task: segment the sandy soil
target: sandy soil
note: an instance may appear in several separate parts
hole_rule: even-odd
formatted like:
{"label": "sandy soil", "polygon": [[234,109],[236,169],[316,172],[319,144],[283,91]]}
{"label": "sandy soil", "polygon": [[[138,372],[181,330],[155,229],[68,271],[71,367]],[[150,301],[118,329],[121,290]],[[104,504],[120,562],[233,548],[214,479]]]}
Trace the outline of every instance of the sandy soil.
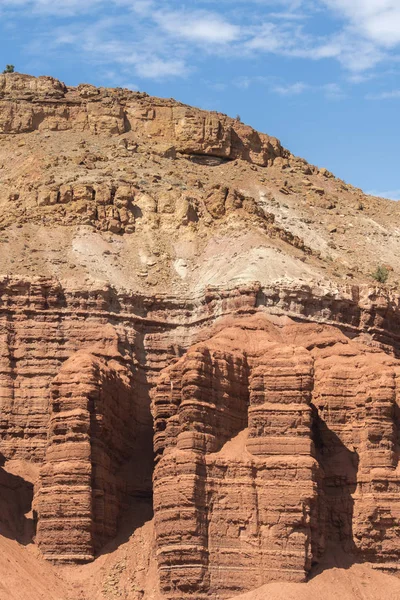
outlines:
{"label": "sandy soil", "polygon": [[[151,556],[153,522],[148,522],[136,531],[130,539],[112,551],[106,549],[98,559],[89,565],[56,568],[42,559],[33,546],[25,547],[0,535],[0,600],[111,600],[117,598],[123,598],[131,600],[159,600],[156,563]],[[332,566],[328,568],[320,567],[318,573],[306,584],[288,583],[272,583],[245,594],[234,597],[238,600],[339,600],[400,600],[400,578],[376,571],[368,564],[354,564],[347,567]]]}
{"label": "sandy soil", "polygon": [[276,583],[268,584],[251,592],[234,597],[238,600],[371,600],[398,600],[400,596],[400,580],[395,577],[378,572],[369,566],[356,564],[346,569],[334,567],[319,574],[305,584],[289,583]]}

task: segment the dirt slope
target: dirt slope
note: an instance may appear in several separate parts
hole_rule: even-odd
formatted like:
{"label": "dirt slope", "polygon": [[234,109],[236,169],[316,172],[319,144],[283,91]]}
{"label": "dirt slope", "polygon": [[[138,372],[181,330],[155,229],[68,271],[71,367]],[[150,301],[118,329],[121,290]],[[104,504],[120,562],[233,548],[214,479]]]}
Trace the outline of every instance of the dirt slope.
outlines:
{"label": "dirt slope", "polygon": [[400,596],[400,580],[392,576],[380,573],[365,565],[354,565],[347,569],[334,567],[316,576],[306,584],[290,583],[276,583],[268,584],[251,592],[234,597],[238,600],[360,600],[398,600]]}
{"label": "dirt slope", "polygon": [[29,549],[6,537],[0,536],[0,600],[66,600],[68,592],[68,585],[58,576],[53,567],[40,557],[38,552],[31,548]]}
{"label": "dirt slope", "polygon": [[[137,569],[137,555],[138,545],[132,541],[126,543],[110,554],[105,554],[89,565],[71,568],[66,567],[57,571],[30,548],[25,548],[16,542],[0,536],[0,600],[109,600],[113,598],[126,598],[133,599],[144,597],[148,600],[158,600],[157,581],[154,563],[148,575],[143,564],[139,571],[143,574],[139,584],[128,575],[134,565]],[[237,596],[237,600],[338,600],[398,600],[400,596],[400,580],[393,576],[383,574],[374,570],[371,566],[355,564],[346,569],[333,566],[317,575],[306,584],[276,583],[268,584],[251,592]],[[149,544],[151,524],[148,524],[138,535],[140,547],[144,555]]]}
{"label": "dirt slope", "polygon": [[389,284],[397,285],[400,275],[400,204],[371,196],[333,176],[327,169],[313,166],[282,148],[278,141],[224,115],[197,110],[172,101],[155,98],[133,92],[83,86],[68,88],[56,80],[12,74],[0,77],[0,272],[24,275],[54,276],[77,286],[105,280],[118,289],[167,290],[191,295],[210,285],[224,286],[257,280],[264,284],[276,281],[371,281],[371,274],[380,263],[390,270]]}

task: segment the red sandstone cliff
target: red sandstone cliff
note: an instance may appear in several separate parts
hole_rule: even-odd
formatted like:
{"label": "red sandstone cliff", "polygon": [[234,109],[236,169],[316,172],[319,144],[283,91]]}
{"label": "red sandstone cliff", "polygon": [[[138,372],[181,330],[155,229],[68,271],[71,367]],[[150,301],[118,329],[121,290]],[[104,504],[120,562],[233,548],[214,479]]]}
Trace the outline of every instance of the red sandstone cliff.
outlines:
{"label": "red sandstone cliff", "polygon": [[[0,74],[0,549],[16,563],[18,576],[27,580],[20,590],[0,559],[1,598],[37,600],[45,595],[63,600],[227,598],[259,588],[255,598],[272,597],[278,581],[288,598],[321,589],[329,597],[329,575],[319,575],[308,584],[300,583],[328,565],[366,563],[352,568],[355,577],[369,577],[368,565],[395,574],[400,554],[398,490],[400,334],[396,220],[398,205],[369,197],[284,150],[278,141],[228,117],[141,94],[84,85],[71,89],[54,79]],[[383,288],[371,279],[371,271],[378,261],[389,265],[389,285]],[[370,579],[397,597],[398,581],[379,574]],[[355,587],[348,600],[364,598]]]}

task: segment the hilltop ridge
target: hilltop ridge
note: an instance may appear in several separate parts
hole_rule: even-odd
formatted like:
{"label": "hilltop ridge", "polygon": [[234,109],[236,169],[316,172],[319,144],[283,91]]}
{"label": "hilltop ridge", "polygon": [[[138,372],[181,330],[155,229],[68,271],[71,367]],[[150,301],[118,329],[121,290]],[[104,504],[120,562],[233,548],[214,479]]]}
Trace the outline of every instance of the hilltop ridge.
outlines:
{"label": "hilltop ridge", "polygon": [[[254,280],[265,283],[282,278],[306,281],[339,281],[372,282],[370,275],[380,263],[388,266],[391,272],[389,283],[395,285],[399,278],[400,232],[397,223],[399,208],[395,202],[370,197],[335,177],[324,168],[320,169],[287,152],[278,141],[226,116],[195,109],[172,100],[152,98],[143,93],[81,85],[71,89],[53,78],[12,74],[0,76],[0,243],[16,248],[18,262],[7,252],[1,252],[0,271],[5,273],[37,274],[73,280],[84,278],[108,282],[115,287],[152,288],[172,284],[187,292],[204,286]],[[140,277],[126,272],[125,263],[134,264]],[[111,243],[109,236],[118,235]]]}

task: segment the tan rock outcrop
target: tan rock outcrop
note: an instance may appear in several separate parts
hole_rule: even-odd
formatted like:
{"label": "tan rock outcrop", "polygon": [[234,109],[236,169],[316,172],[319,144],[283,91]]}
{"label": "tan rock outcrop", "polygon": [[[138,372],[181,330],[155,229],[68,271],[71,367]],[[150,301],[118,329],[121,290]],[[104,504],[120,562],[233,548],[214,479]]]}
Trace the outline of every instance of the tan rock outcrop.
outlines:
{"label": "tan rock outcrop", "polygon": [[190,155],[203,155],[234,159],[239,158],[264,166],[286,153],[277,139],[257,132],[250,127],[219,113],[211,113],[180,104],[172,100],[155,99],[141,93],[88,86],[69,88],[57,80],[50,77],[33,77],[16,73],[9,75],[0,75],[0,134],[24,133],[35,131],[87,131],[97,134],[122,134],[133,130],[138,140],[155,137],[158,142],[172,144],[177,152]]}

